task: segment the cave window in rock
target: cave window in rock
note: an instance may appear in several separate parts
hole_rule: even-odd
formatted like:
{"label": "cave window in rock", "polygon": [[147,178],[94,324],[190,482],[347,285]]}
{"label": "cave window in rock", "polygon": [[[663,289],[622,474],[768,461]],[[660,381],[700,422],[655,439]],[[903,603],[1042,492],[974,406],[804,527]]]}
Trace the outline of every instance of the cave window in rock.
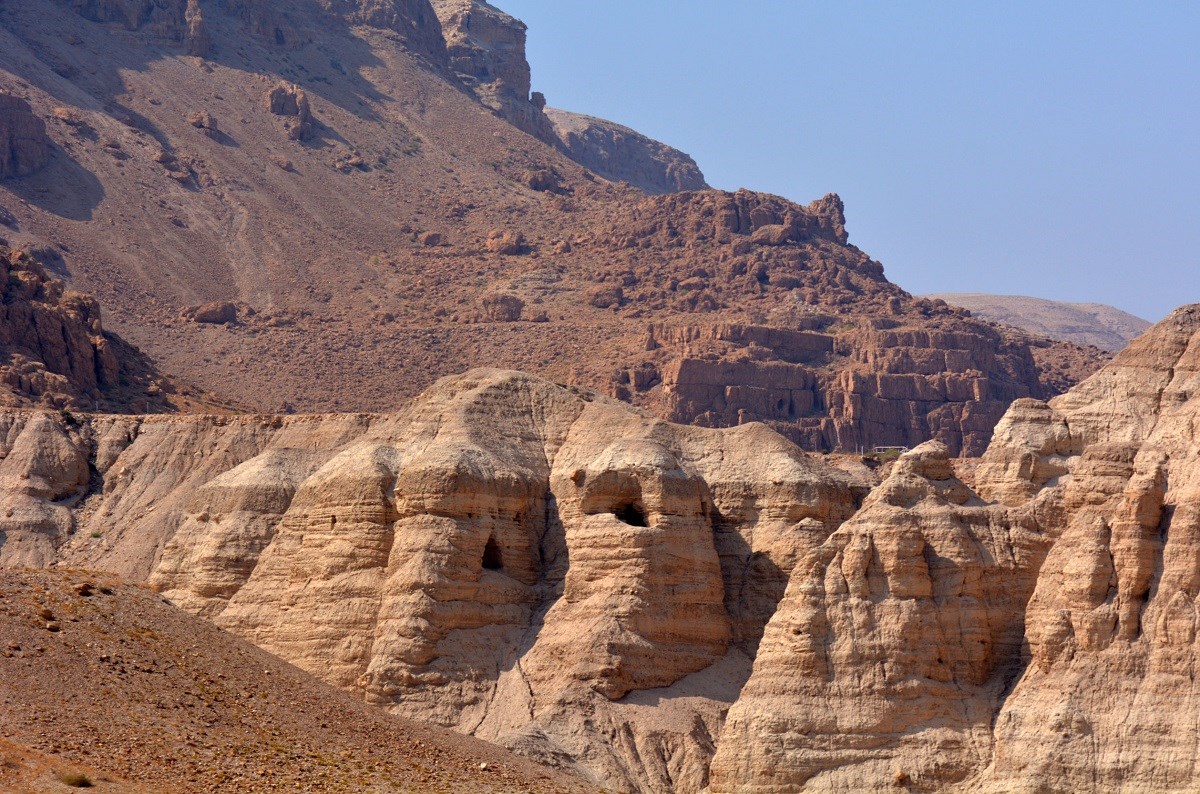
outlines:
{"label": "cave window in rock", "polygon": [[502,554],[499,546],[493,536],[488,539],[483,552],[482,567],[486,570],[502,570],[503,566]]}
{"label": "cave window in rock", "polygon": [[622,522],[628,525],[638,527],[649,527],[645,510],[635,503],[629,503],[614,510],[612,514]]}

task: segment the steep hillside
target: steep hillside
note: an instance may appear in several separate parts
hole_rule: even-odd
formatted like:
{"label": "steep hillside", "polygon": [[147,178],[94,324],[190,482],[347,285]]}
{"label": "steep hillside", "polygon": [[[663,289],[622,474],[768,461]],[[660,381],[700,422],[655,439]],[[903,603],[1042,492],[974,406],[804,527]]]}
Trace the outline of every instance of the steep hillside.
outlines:
{"label": "steep hillside", "polygon": [[100,792],[247,792],[290,791],[333,792],[582,792],[594,789],[490,745],[440,729],[394,717],[346,696],[274,657],[170,605],[148,591],[82,572],[46,573],[0,570],[0,735],[0,779],[5,791],[70,791],[79,786],[62,783],[80,774]]}
{"label": "steep hillside", "polygon": [[1067,303],[1024,296],[991,295],[975,293],[939,293],[926,297],[940,299],[950,304],[968,309],[976,317],[1013,326],[1029,332],[1082,345],[1092,345],[1108,351],[1117,352],[1150,327],[1151,323],[1114,307],[1102,304],[1086,303]]}
{"label": "steep hillside", "polygon": [[31,2],[0,6],[0,87],[27,102],[46,127],[50,158],[37,172],[0,182],[0,219],[13,243],[63,251],[63,277],[104,304],[108,326],[145,351],[164,374],[241,404],[273,410],[391,410],[444,374],[483,364],[516,367],[625,397],[670,418],[722,425],[760,418],[813,448],[845,449],[939,438],[956,451],[981,452],[995,420],[1013,398],[1049,396],[1093,369],[1101,357],[1079,348],[1031,349],[1027,340],[933,302],[914,299],[884,278],[881,265],[849,244],[840,201],[831,196],[804,207],[767,194],[706,191],[649,198],[628,186],[606,182],[494,114],[457,80],[454,37],[448,50],[428,3],[185,3],[173,0],[127,15],[121,6]]}

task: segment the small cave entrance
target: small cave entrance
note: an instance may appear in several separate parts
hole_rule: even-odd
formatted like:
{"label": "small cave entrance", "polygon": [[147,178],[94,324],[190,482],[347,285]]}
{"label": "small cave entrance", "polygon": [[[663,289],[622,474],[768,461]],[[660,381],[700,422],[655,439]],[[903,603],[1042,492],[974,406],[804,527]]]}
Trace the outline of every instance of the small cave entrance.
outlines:
{"label": "small cave entrance", "polygon": [[630,503],[613,510],[613,515],[622,522],[628,525],[636,527],[649,527],[647,517],[644,509],[639,505],[635,503]]}
{"label": "small cave entrance", "polygon": [[503,570],[503,564],[502,552],[494,537],[490,536],[486,544],[483,552],[482,565],[483,569],[488,570]]}

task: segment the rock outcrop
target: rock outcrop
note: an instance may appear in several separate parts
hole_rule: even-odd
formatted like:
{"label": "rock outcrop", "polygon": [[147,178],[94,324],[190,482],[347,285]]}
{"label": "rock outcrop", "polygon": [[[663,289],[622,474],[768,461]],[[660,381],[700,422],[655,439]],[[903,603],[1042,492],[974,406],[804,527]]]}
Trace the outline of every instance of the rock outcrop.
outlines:
{"label": "rock outcrop", "polygon": [[587,115],[547,107],[545,113],[552,125],[560,146],[572,159],[607,179],[627,182],[650,194],[706,189],[708,186],[700,169],[690,155],[619,124]]}
{"label": "rock outcrop", "polygon": [[16,96],[0,93],[0,180],[30,175],[44,167],[50,159],[50,141],[43,121],[34,114],[28,102]]}
{"label": "rock outcrop", "polygon": [[1047,396],[1037,384],[1039,375],[1026,347],[1009,343],[991,327],[962,320],[952,329],[936,331],[880,321],[855,323],[819,316],[810,318],[809,330],[786,330],[754,325],[652,326],[648,336],[667,358],[659,376],[646,382],[652,387],[661,381],[661,403],[670,419],[710,426],[726,426],[762,420],[808,450],[869,450],[875,445],[915,446],[932,437],[946,444],[953,454],[978,456],[985,450],[993,428],[1014,398]]}
{"label": "rock outcrop", "polygon": [[731,712],[712,767],[712,791],[859,790],[897,786],[916,791],[1192,790],[1197,784],[1190,670],[1196,662],[1195,562],[1200,497],[1192,463],[1200,447],[1195,429],[1200,379],[1200,306],[1182,308],[1131,345],[1101,372],[1050,404],[1025,399],[1014,403],[975,474],[976,493],[955,479],[939,452],[924,446],[905,456],[855,517],[830,537],[806,577],[794,576],[765,634],[754,672]]}
{"label": "rock outcrop", "polygon": [[310,103],[305,91],[293,84],[282,83],[269,91],[266,97],[266,106],[271,113],[284,118],[287,137],[292,140],[304,140],[309,138],[313,131],[313,121]]}
{"label": "rock outcrop", "polygon": [[527,28],[523,23],[483,0],[432,0],[446,43],[450,67],[459,78],[484,104],[510,123],[537,138],[548,141],[553,139],[553,128],[543,111],[544,102],[536,103],[531,95],[531,73],[525,52]]}
{"label": "rock outcrop", "polygon": [[[1132,343],[1106,369],[1049,405],[1082,448],[1060,485],[1066,508],[1059,539],[1045,561],[1026,614],[1030,661],[997,715],[994,758],[979,777],[980,789],[999,791],[1051,786],[1060,789],[1187,791],[1200,785],[1195,758],[1196,728],[1189,716],[1195,695],[1191,672],[1197,663],[1196,571],[1200,533],[1200,487],[1194,462],[1200,449],[1197,436],[1200,386],[1200,305],[1181,308]],[[1036,424],[1029,435],[1043,433]]]}
{"label": "rock outcrop", "polygon": [[698,166],[689,155],[619,124],[594,117],[546,107],[545,96],[531,90],[531,72],[525,53],[527,28],[522,22],[483,0],[432,0],[446,41],[450,68],[484,105],[521,130],[560,149],[568,157],[606,179],[626,182],[650,194],[704,189],[708,187]]}
{"label": "rock outcrop", "polygon": [[[183,608],[201,614],[311,672],[395,712],[451,726],[624,788],[703,787],[713,743],[790,572],[853,512],[866,487],[818,463],[760,424],[722,431],[669,425],[613,400],[512,373],[479,371],[440,382],[406,412],[395,416],[86,418],[73,425],[54,415],[8,415],[0,477],[11,512],[0,533],[0,564],[47,565],[51,558],[143,579]],[[660,712],[651,703],[676,696],[683,700]]]}
{"label": "rock outcrop", "polygon": [[[399,414],[277,417],[128,417],[9,413],[0,427],[0,564],[93,566],[144,580],[175,603],[386,709],[455,728],[627,791],[924,791],[1193,790],[1196,737],[1188,709],[1195,652],[1200,495],[1193,464],[1200,447],[1200,305],[1177,311],[1074,390],[1047,403],[1029,397],[1014,401],[977,466],[951,460],[947,445],[932,440],[898,457],[875,488],[865,469],[836,469],[756,422],[722,430],[671,425],[608,398],[512,372],[478,370],[441,381]],[[728,338],[782,345],[761,328],[728,328]],[[787,341],[828,353],[831,345],[816,334]]]}
{"label": "rock outcrop", "polygon": [[90,404],[101,397],[101,389],[117,386],[121,368],[112,342],[104,335],[98,303],[88,296],[68,290],[61,280],[49,277],[43,268],[27,253],[0,244],[0,349],[6,356],[0,367],[0,382],[6,404],[40,404],[62,407]]}
{"label": "rock outcrop", "polygon": [[899,458],[884,484],[874,490],[859,512],[828,539],[806,562],[806,572],[794,574],[762,641],[753,674],[731,711],[712,766],[712,792],[865,791],[894,785],[906,790],[933,791],[958,783],[988,763],[992,749],[992,722],[1007,688],[1020,669],[1025,607],[1037,579],[1037,572],[1055,535],[1037,520],[1056,510],[1052,497],[1015,509],[985,503],[955,476],[944,446],[930,441]]}

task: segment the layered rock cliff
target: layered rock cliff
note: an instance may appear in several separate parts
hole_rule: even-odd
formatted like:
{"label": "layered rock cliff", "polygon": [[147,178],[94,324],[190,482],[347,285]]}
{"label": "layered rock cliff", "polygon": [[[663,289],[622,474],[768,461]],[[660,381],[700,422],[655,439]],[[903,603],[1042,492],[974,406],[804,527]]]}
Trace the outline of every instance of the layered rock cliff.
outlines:
{"label": "layered rock cliff", "polygon": [[45,565],[56,559],[147,580],[168,598],[300,666],[395,712],[457,728],[623,788],[696,790],[704,785],[714,741],[791,570],[854,510],[867,485],[822,465],[759,424],[721,431],[669,425],[616,401],[513,373],[477,371],[441,382],[406,412],[392,416],[87,418],[72,424],[54,415],[10,414],[5,419],[0,479],[9,513],[0,530],[0,565]]}
{"label": "layered rock cliff", "polygon": [[627,791],[941,791],[1194,790],[1195,737],[1187,708],[1195,649],[1198,500],[1194,471],[1200,362],[1200,307],[1187,307],[1154,328],[1094,377],[1052,402],[1015,400],[977,466],[952,461],[945,445],[933,440],[899,457],[874,489],[865,469],[835,469],[756,422],[722,431],[666,424],[614,400],[515,373],[482,369],[442,381],[399,414],[278,417],[119,417],[8,413],[0,435],[0,564],[95,566],[148,582],[175,602],[383,708],[465,731]]}
{"label": "layered rock cliff", "polygon": [[924,446],[901,459],[890,478],[824,546],[807,577],[794,577],[766,631],[753,674],[730,714],[712,766],[712,791],[853,791],[894,786],[916,791],[1187,791],[1197,787],[1190,669],[1194,666],[1197,497],[1192,461],[1198,453],[1196,388],[1200,381],[1200,306],[1182,308],[1134,343],[1101,372],[1050,404],[1021,399],[1010,409],[977,471],[974,493],[953,477],[936,450]]}

